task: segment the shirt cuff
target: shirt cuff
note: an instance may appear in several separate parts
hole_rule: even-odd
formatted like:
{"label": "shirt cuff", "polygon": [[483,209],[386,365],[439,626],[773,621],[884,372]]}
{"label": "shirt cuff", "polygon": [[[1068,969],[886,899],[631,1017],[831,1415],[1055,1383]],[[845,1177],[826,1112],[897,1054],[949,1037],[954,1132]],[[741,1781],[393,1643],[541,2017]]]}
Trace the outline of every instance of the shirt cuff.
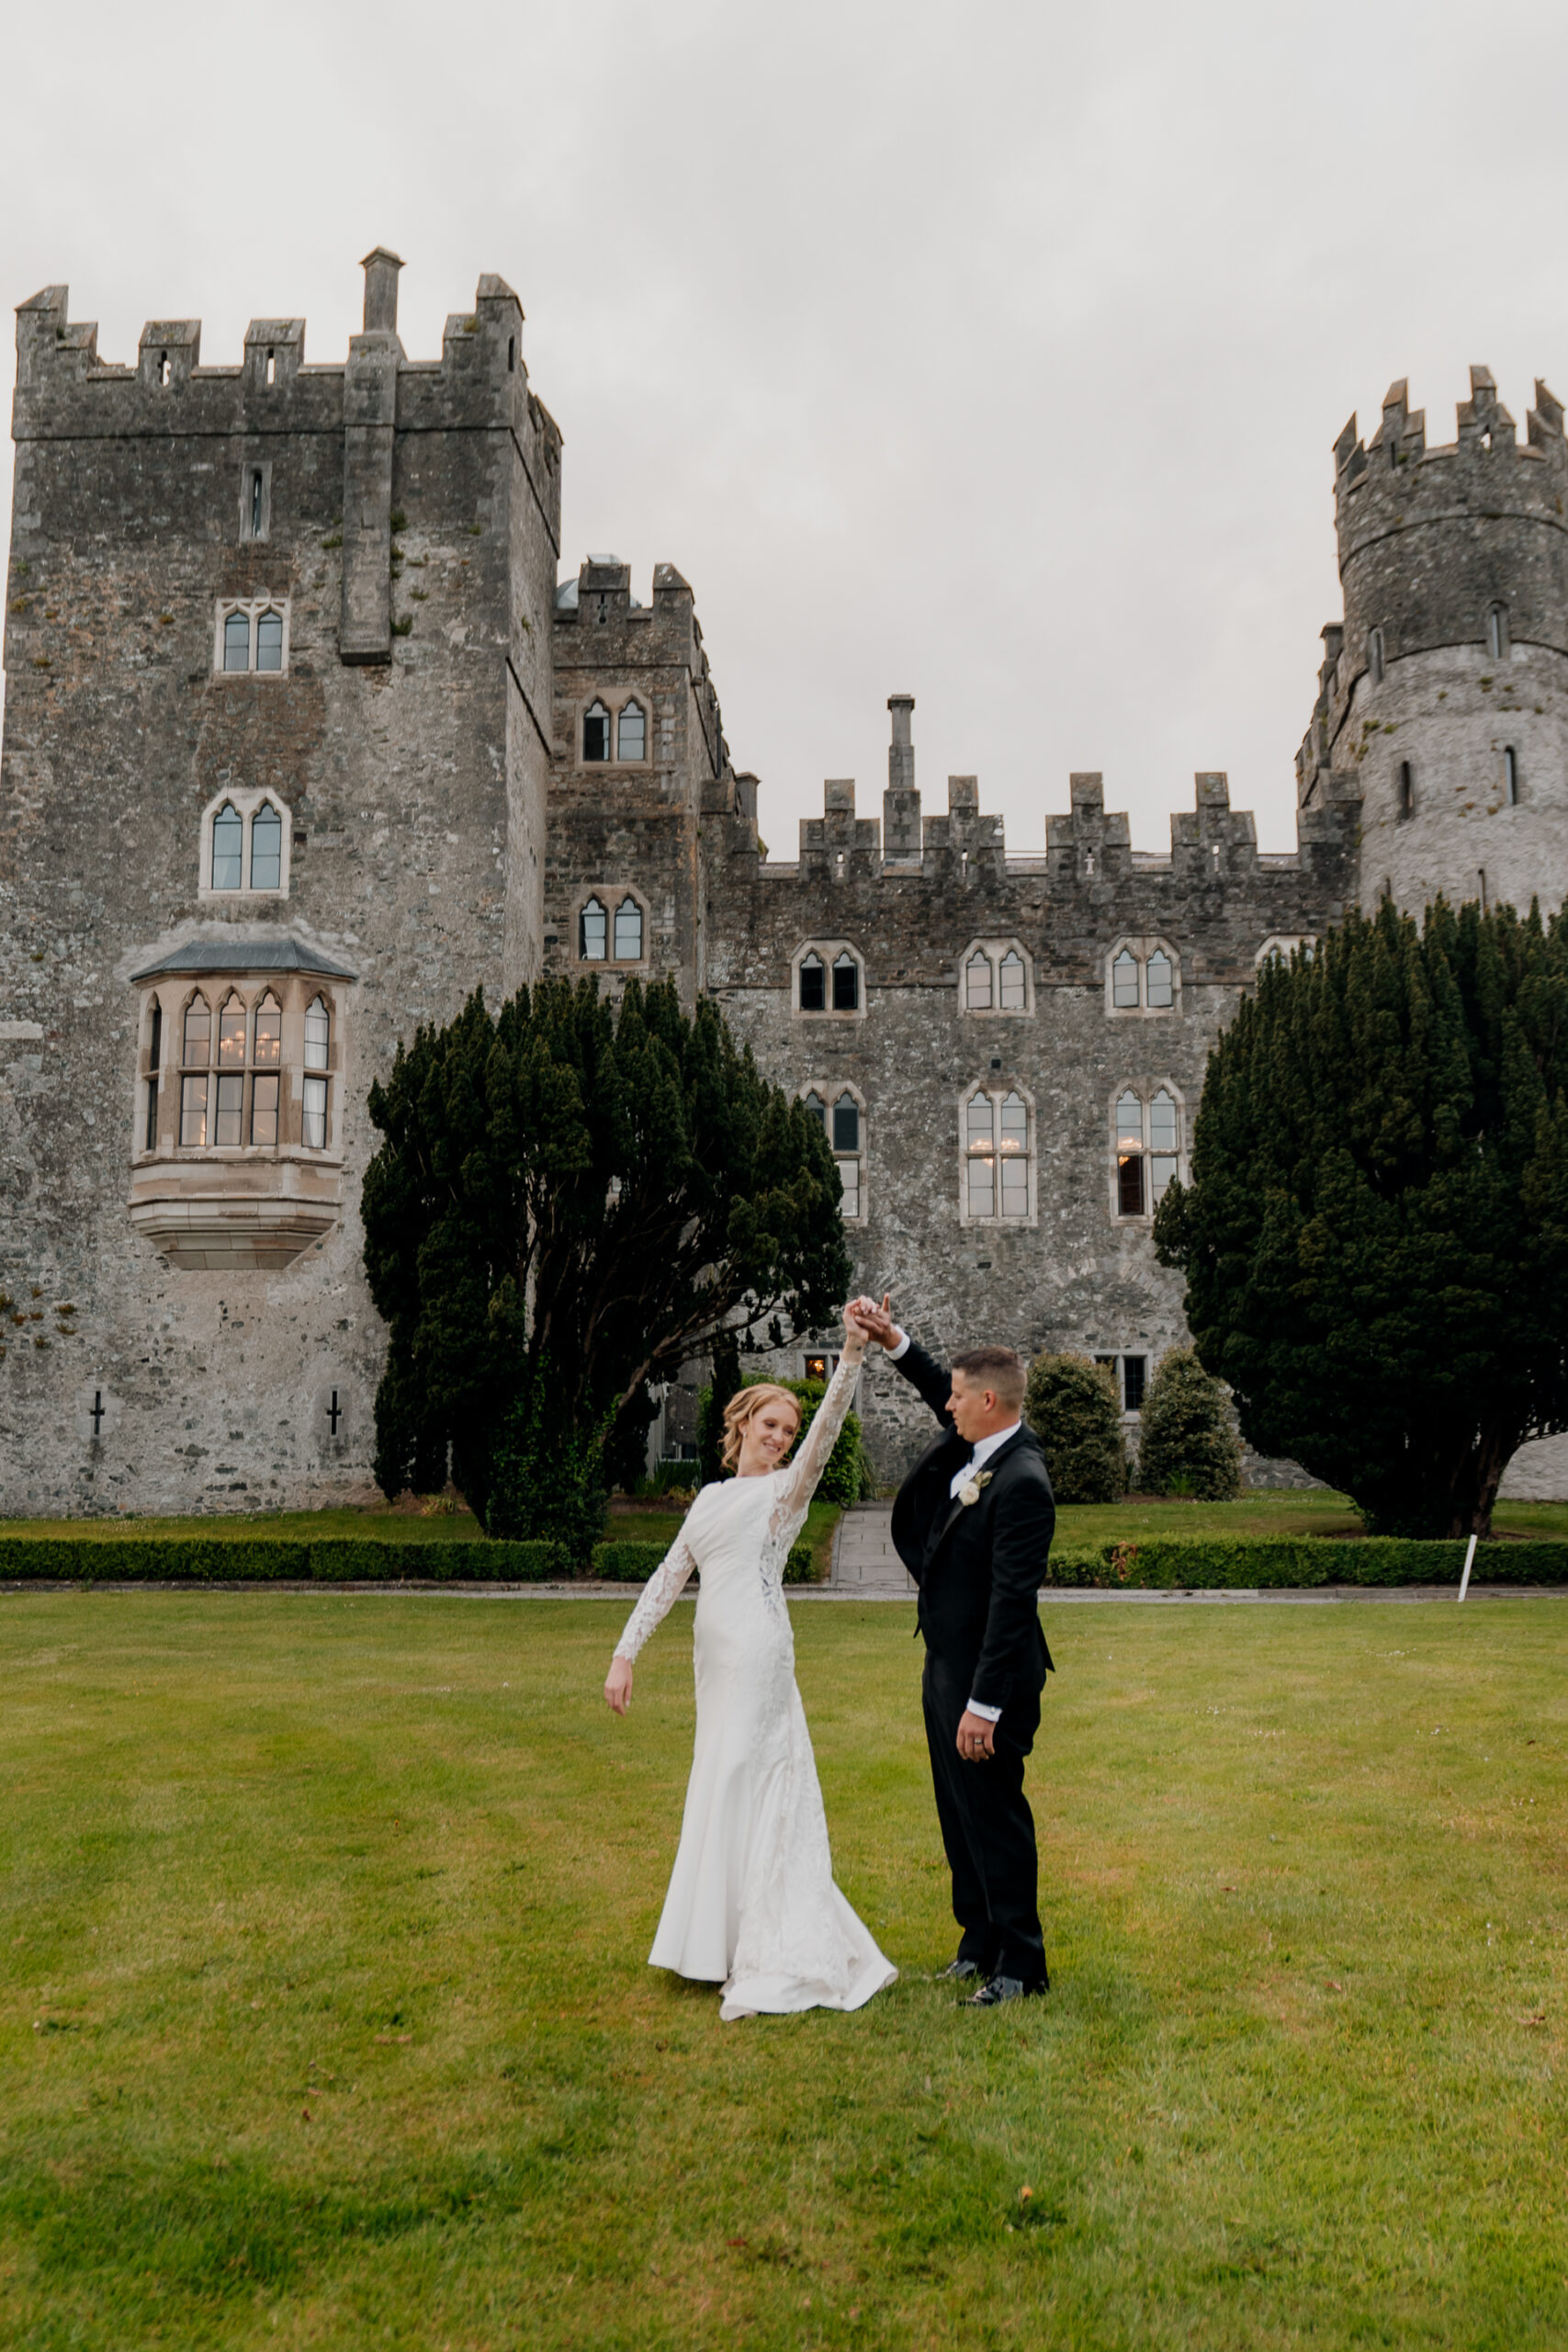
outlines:
{"label": "shirt cuff", "polygon": [[889,1361],[896,1361],[907,1351],[910,1344],[909,1335],[900,1329],[897,1344],[885,1351]]}
{"label": "shirt cuff", "polygon": [[967,1711],[986,1721],[995,1723],[1000,1720],[1003,1709],[982,1703],[971,1697],[967,1703]]}

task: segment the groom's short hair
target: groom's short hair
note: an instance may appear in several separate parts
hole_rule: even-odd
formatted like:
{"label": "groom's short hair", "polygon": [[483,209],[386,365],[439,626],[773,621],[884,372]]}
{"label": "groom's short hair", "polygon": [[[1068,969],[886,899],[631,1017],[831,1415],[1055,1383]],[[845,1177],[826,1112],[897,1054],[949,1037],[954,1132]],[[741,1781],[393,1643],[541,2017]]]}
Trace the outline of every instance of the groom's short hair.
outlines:
{"label": "groom's short hair", "polygon": [[961,1352],[952,1359],[951,1371],[963,1374],[977,1388],[993,1390],[1000,1405],[1021,1407],[1026,1390],[1026,1367],[1018,1352],[1004,1346],[988,1344]]}

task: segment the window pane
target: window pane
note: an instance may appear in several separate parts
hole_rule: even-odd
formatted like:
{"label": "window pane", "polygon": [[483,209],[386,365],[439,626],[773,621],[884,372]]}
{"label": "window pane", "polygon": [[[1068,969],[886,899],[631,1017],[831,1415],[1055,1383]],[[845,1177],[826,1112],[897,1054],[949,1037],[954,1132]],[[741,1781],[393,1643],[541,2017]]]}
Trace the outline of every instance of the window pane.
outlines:
{"label": "window pane", "polygon": [[1004,1154],[1023,1154],[1027,1148],[1028,1118],[1027,1108],[1021,1097],[1015,1092],[1010,1092],[1003,1098],[1001,1105],[1001,1149]]}
{"label": "window pane", "polygon": [[236,1147],[242,1142],[242,1119],[244,1080],[242,1073],[220,1075],[217,1080],[216,1112],[214,1142],[220,1148]]}
{"label": "window pane", "polygon": [[1112,1005],[1118,1009],[1136,1009],[1140,1003],[1138,963],[1130,951],[1123,949],[1114,959],[1112,969]]}
{"label": "window pane", "polygon": [[1151,1162],[1153,1204],[1157,1205],[1165,1191],[1178,1171],[1178,1160],[1175,1155],[1157,1154],[1153,1154]]}
{"label": "window pane", "polygon": [[219,1063],[227,1066],[243,1066],[245,1060],[246,1027],[245,1009],[237,996],[231,995],[221,1009],[219,1024]]}
{"label": "window pane", "polygon": [[989,1159],[976,1157],[969,1160],[966,1172],[968,1187],[968,1212],[971,1217],[991,1217],[995,1212],[994,1164]]}
{"label": "window pane", "polygon": [[637,961],[641,958],[643,929],[642,911],[637,901],[628,896],[620,904],[616,910],[615,921],[615,954],[617,961]]}
{"label": "window pane", "polygon": [[1150,1144],[1156,1151],[1169,1153],[1176,1151],[1178,1145],[1177,1106],[1171,1095],[1163,1089],[1156,1093],[1150,1104]]}
{"label": "window pane", "polygon": [[580,956],[583,960],[597,961],[606,959],[608,951],[608,918],[605,907],[595,898],[592,898],[584,904],[580,916]]}
{"label": "window pane", "polygon": [[826,1105],[821,1096],[813,1090],[807,1093],[805,1099],[806,1107],[818,1121],[826,1131],[827,1121]]}
{"label": "window pane", "polygon": [[204,1148],[207,1142],[208,1095],[208,1078],[201,1076],[182,1079],[180,1139],[182,1148]]}
{"label": "window pane", "polygon": [[1140,1153],[1122,1157],[1119,1162],[1119,1178],[1118,1193],[1120,1213],[1124,1216],[1141,1216],[1144,1212],[1144,1161]]}
{"label": "window pane", "polygon": [[1009,1159],[1003,1158],[1000,1168],[1001,1188],[1001,1212],[1004,1218],[1028,1218],[1028,1162],[1024,1158]]}
{"label": "window pane", "polygon": [[966,1145],[971,1153],[980,1150],[989,1153],[994,1148],[994,1107],[989,1097],[976,1094],[966,1106]]}
{"label": "window pane", "polygon": [[1146,968],[1147,1005],[1153,1009],[1169,1009],[1173,1003],[1173,967],[1170,958],[1157,948],[1149,957]]}
{"label": "window pane", "polygon": [[186,1068],[205,1068],[210,1057],[210,1012],[205,1001],[199,996],[192,1000],[185,1014],[182,1060]]}
{"label": "window pane", "polygon": [[989,957],[977,952],[969,961],[965,968],[966,1004],[968,1009],[991,1009],[993,998],[993,975]]}
{"label": "window pane", "polygon": [[585,713],[583,731],[583,758],[586,763],[604,763],[610,760],[610,714],[603,702],[595,701]]}
{"label": "window pane", "polygon": [[144,1134],[144,1148],[150,1151],[155,1149],[157,1141],[157,1118],[159,1080],[155,1074],[147,1080],[146,1117]]}
{"label": "window pane", "polygon": [[282,829],[280,814],[269,804],[265,804],[255,813],[252,820],[251,888],[255,890],[272,890],[280,888]]}
{"label": "window pane", "polygon": [[825,971],[820,959],[813,953],[804,957],[799,967],[799,1005],[802,1010],[817,1011],[825,1009]]}
{"label": "window pane", "polygon": [[277,1115],[280,1080],[276,1074],[258,1074],[254,1080],[251,1128],[251,1142],[254,1145],[276,1146],[277,1138]]}
{"label": "window pane", "polygon": [[213,820],[212,888],[223,890],[238,890],[242,884],[243,823],[232,804],[225,803]]}
{"label": "window pane", "polygon": [[223,628],[223,667],[226,672],[245,672],[250,667],[250,621],[247,614],[232,613],[226,617]]}
{"label": "window pane", "polygon": [[1123,1358],[1124,1409],[1130,1412],[1141,1411],[1145,1391],[1147,1360],[1145,1356],[1131,1355]]}
{"label": "window pane", "polygon": [[1129,1090],[1119,1099],[1116,1108],[1117,1148],[1119,1152],[1141,1149],[1144,1142],[1143,1121],[1143,1104],[1140,1097]]}
{"label": "window pane", "polygon": [[858,1152],[860,1147],[859,1109],[854,1098],[846,1092],[838,1097],[833,1109],[833,1148],[836,1152]]}
{"label": "window pane", "polygon": [[261,614],[256,622],[256,669],[262,672],[279,672],[282,667],[283,623],[281,615],[274,612]]}
{"label": "window pane", "polygon": [[645,758],[646,728],[645,713],[634,703],[625,707],[618,718],[618,756],[622,762],[639,761]]}
{"label": "window pane", "polygon": [[257,1067],[276,1066],[280,1060],[281,1036],[281,1012],[276,1001],[269,995],[262,1000],[255,1015],[254,1059]]}
{"label": "window pane", "polygon": [[1000,985],[1000,1009],[1011,1011],[1025,1009],[1025,970],[1022,957],[1015,951],[1010,950],[1003,958],[999,968]]}
{"label": "window pane", "polygon": [[858,968],[853,958],[842,952],[835,960],[832,972],[833,1010],[855,1010],[858,1005]]}
{"label": "window pane", "polygon": [[840,1206],[842,1215],[847,1217],[857,1217],[860,1214],[860,1164],[857,1159],[848,1159],[839,1162],[842,1191]]}
{"label": "window pane", "polygon": [[303,1143],[310,1148],[324,1148],[326,1142],[328,1081],[324,1078],[308,1077],[303,1081]]}
{"label": "window pane", "polygon": [[304,1025],[305,1066],[307,1069],[325,1069],[328,1065],[330,1036],[330,1023],[328,1010],[323,999],[318,996],[307,1008]]}

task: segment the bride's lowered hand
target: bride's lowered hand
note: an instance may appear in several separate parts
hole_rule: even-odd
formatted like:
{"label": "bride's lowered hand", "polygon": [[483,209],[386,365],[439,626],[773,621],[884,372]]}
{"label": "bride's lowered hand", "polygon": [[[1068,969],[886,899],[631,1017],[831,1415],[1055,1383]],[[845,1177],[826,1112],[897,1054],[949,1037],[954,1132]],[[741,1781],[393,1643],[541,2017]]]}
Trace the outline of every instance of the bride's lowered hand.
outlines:
{"label": "bride's lowered hand", "polygon": [[612,1711],[623,1717],[626,1713],[631,1700],[633,1682],[633,1666],[626,1659],[618,1657],[614,1659],[604,1685],[604,1695]]}

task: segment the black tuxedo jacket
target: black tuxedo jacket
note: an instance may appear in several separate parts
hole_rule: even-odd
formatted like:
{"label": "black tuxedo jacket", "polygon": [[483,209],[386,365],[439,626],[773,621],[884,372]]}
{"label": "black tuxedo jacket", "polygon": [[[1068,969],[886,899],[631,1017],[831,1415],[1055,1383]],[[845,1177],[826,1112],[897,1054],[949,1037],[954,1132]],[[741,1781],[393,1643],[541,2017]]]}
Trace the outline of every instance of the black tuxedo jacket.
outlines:
{"label": "black tuxedo jacket", "polygon": [[970,1671],[969,1694],[984,1704],[1005,1708],[1013,1698],[1038,1694],[1053,1664],[1039,1621],[1037,1600],[1054,1531],[1055,1506],[1043,1448],[1026,1425],[990,1455],[983,1467],[990,1474],[976,1504],[965,1506],[950,1498],[952,1478],[974,1451],[953,1430],[946,1410],[951,1378],[913,1340],[897,1364],[944,1425],[899,1489],[891,1519],[894,1545],[919,1589],[919,1625],[931,1655]]}

